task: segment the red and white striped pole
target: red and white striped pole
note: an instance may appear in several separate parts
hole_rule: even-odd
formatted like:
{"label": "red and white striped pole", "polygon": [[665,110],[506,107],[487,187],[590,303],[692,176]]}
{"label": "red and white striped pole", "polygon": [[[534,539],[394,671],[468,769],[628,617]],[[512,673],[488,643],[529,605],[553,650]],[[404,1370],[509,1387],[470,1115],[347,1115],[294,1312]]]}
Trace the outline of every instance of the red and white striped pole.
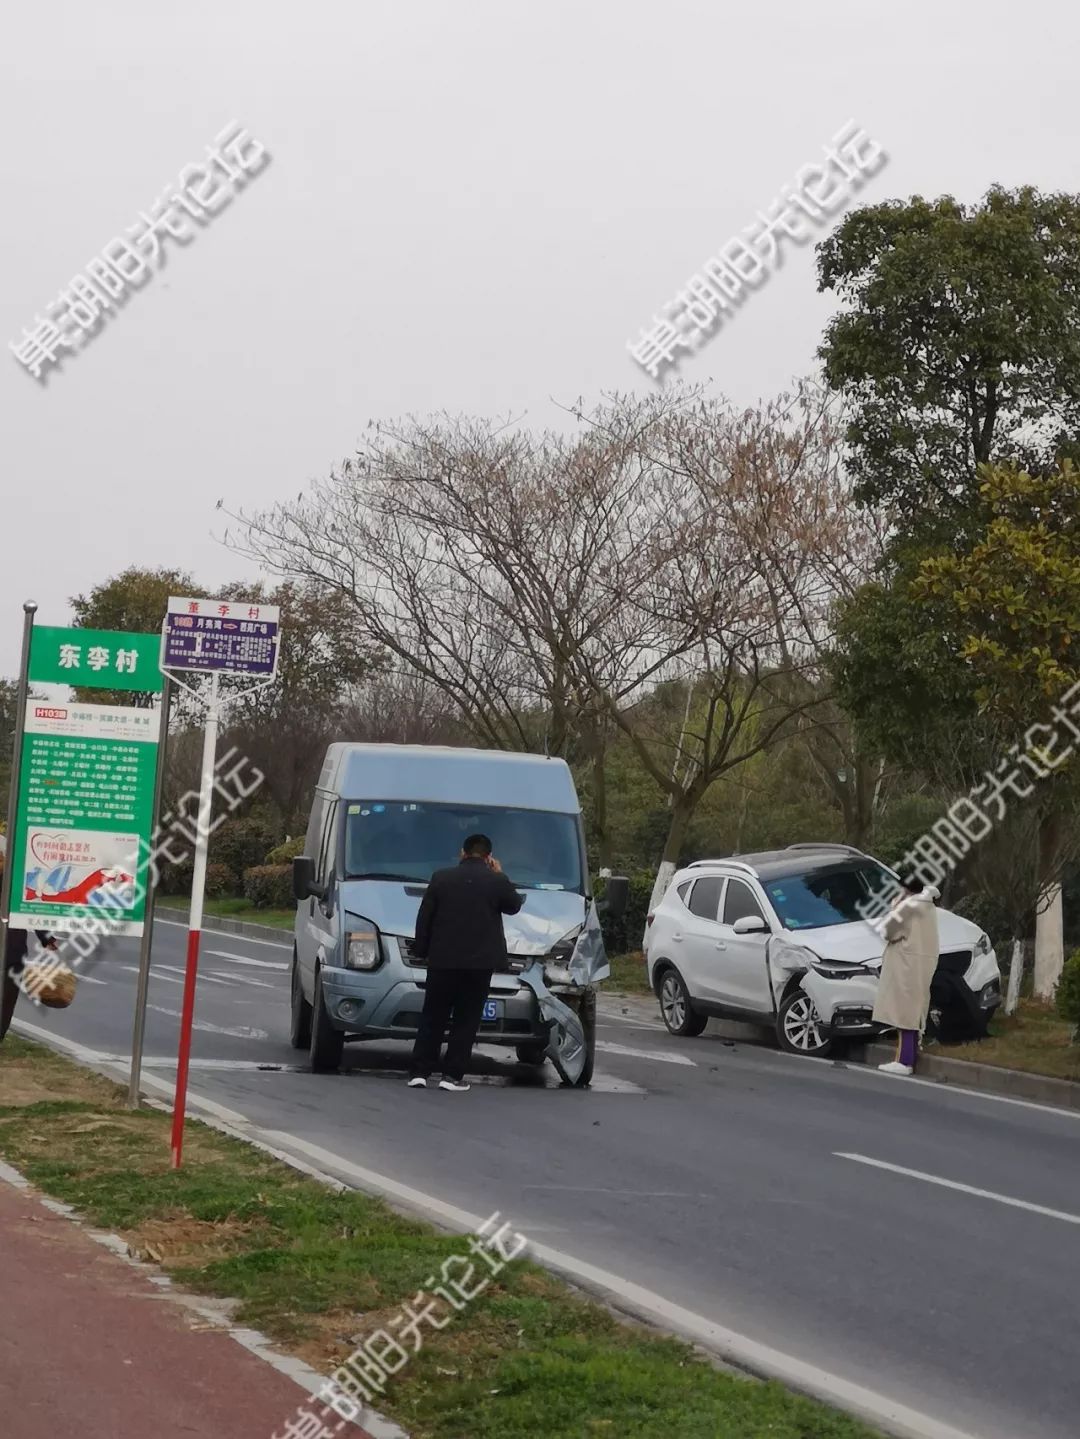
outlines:
{"label": "red and white striped pole", "polygon": [[171,1144],[173,1169],[181,1166],[189,1068],[204,899],[208,846],[211,819],[220,703],[220,677],[215,671],[212,676],[203,747],[196,843],[194,854],[185,981],[181,1021]]}

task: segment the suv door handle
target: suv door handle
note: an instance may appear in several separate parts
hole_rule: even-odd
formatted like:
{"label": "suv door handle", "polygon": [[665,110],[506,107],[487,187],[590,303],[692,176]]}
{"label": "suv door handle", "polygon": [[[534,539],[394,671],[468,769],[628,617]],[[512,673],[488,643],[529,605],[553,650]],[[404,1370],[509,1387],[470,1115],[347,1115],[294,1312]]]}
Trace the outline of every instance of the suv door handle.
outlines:
{"label": "suv door handle", "polygon": [[723,940],[716,940],[716,948],[722,950],[727,949],[727,942]]}
{"label": "suv door handle", "polygon": [[684,936],[679,932],[675,932],[672,936],[673,941],[677,942],[681,942]]}

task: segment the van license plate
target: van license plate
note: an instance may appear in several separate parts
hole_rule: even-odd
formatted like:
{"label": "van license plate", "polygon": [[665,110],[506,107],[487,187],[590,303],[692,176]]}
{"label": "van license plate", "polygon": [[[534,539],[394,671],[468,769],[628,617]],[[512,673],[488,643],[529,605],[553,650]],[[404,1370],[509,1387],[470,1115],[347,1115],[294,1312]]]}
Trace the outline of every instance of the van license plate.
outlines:
{"label": "van license plate", "polygon": [[482,1022],[487,1023],[493,1023],[502,1018],[502,1001],[488,999],[484,1004],[482,1015]]}

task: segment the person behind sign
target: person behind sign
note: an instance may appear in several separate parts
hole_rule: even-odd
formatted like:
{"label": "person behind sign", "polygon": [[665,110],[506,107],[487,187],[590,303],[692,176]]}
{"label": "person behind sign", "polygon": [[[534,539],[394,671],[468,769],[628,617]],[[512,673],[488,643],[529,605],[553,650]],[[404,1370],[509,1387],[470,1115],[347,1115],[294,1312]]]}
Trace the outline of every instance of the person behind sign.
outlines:
{"label": "person behind sign", "polygon": [[414,955],[428,964],[424,1001],[410,1067],[409,1087],[424,1087],[438,1062],[444,1032],[449,1024],[450,1031],[439,1088],[459,1093],[471,1088],[464,1079],[495,969],[506,968],[507,952],[502,916],[516,914],[525,903],[494,857],[489,837],[474,833],[465,840],[458,865],[435,872],[425,892],[416,921]]}
{"label": "person behind sign", "polygon": [[[18,981],[23,972],[28,950],[28,931],[21,929],[14,929],[9,927],[5,936],[3,956],[3,982],[0,994],[0,1043],[4,1039],[11,1024],[20,988]],[[59,949],[56,940],[43,931],[34,931],[39,942],[45,948],[55,952]]]}

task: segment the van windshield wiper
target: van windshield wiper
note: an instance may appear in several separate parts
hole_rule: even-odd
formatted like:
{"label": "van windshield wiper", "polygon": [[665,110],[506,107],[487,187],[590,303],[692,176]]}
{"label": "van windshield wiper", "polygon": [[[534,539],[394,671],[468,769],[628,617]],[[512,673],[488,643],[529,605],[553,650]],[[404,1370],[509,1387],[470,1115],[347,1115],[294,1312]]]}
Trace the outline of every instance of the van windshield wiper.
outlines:
{"label": "van windshield wiper", "polygon": [[407,883],[426,884],[428,881],[414,876],[395,872],[376,872],[372,871],[345,875],[347,880],[360,880],[371,879],[376,880],[399,881]]}

